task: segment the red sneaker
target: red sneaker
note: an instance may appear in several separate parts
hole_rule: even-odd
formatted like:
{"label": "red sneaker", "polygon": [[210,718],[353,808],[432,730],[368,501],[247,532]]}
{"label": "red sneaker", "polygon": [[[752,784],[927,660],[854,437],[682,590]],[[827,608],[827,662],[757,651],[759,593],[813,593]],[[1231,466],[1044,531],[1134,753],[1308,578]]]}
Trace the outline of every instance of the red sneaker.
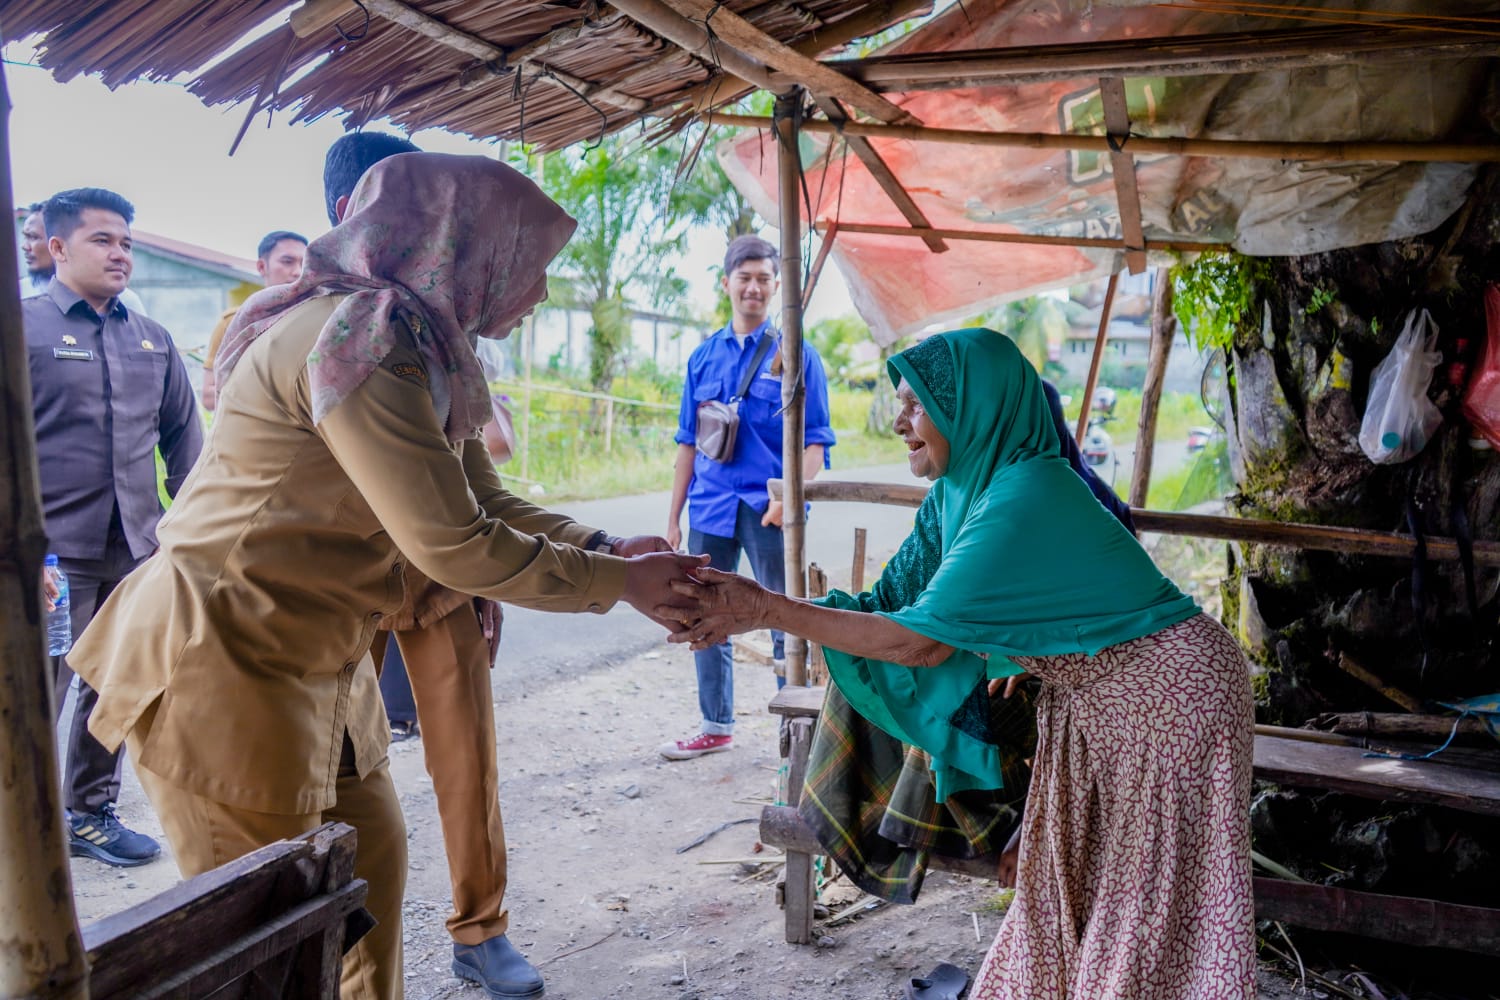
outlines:
{"label": "red sneaker", "polygon": [[688,740],[671,741],[658,748],[663,757],[669,760],[684,760],[693,759],[708,754],[732,750],[732,736],[700,733]]}

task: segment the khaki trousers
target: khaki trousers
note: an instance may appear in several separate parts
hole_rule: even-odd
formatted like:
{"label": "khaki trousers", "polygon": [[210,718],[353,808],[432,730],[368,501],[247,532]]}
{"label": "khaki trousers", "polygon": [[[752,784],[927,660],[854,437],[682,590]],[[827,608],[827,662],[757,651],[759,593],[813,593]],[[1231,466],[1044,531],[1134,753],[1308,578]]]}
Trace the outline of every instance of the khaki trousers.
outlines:
{"label": "khaki trousers", "polygon": [[[508,914],[502,906],[506,883],[506,847],[498,793],[498,771],[489,650],[472,603],[467,602],[425,629],[394,632],[411,684],[428,774],[433,782],[450,876],[454,909],[446,924],[451,937],[460,944],[476,945],[507,932]],[[376,663],[382,663],[387,633],[378,633],[372,652]]]}
{"label": "khaki trousers", "polygon": [[130,754],[143,788],[159,816],[183,878],[198,875],[279,840],[291,839],[330,821],[344,822],[358,831],[354,875],[368,882],[367,908],[378,924],[343,957],[340,994],[342,1000],[401,1000],[403,995],[402,906],[407,870],[406,829],[387,761],[383,762],[361,781],[354,767],[352,744],[346,738],[336,786],[337,804],[321,813],[284,815],[247,811],[199,796],[140,766],[140,749],[150,725],[138,724],[128,740]]}

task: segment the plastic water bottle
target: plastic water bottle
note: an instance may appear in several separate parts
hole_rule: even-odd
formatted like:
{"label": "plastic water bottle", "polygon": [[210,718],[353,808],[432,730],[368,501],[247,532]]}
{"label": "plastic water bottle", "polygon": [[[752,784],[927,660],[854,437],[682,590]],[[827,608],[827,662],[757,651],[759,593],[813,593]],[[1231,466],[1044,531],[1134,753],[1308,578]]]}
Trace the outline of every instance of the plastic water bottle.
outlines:
{"label": "plastic water bottle", "polygon": [[69,596],[69,584],[66,574],[59,568],[57,555],[48,554],[45,558],[45,573],[54,583],[59,591],[53,610],[47,614],[46,624],[47,640],[47,652],[49,656],[61,656],[71,649],[72,641]]}

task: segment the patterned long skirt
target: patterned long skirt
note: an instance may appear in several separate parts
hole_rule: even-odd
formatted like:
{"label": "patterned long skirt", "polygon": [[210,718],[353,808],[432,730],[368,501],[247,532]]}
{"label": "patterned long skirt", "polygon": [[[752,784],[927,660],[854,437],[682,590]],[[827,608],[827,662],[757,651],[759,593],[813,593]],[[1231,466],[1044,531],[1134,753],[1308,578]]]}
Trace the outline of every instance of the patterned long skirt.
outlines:
{"label": "patterned long skirt", "polygon": [[1105,649],[1098,654],[1019,658],[1015,661],[1044,681],[1038,708],[1039,744],[1023,824],[1014,901],[977,977],[971,1000],[1243,1000],[1254,996],[1254,933],[1248,809],[1253,758],[1253,719],[1247,667],[1238,644],[1216,621],[1201,615],[1152,635]]}

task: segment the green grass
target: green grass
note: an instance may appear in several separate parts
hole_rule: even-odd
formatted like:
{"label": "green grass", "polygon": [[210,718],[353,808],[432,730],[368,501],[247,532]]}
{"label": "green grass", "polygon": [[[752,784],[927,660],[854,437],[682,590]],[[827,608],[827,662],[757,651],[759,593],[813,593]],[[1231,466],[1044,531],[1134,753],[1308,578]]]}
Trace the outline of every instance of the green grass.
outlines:
{"label": "green grass", "polygon": [[[1194,393],[1163,393],[1158,408],[1156,436],[1157,441],[1185,438],[1192,427],[1212,425],[1213,421],[1204,408],[1198,395]],[[1114,416],[1105,426],[1117,446],[1134,442],[1137,436],[1142,393],[1138,389],[1116,390],[1117,400]],[[1072,398],[1064,409],[1069,420],[1077,420],[1082,394],[1081,387],[1074,387],[1071,391]]]}
{"label": "green grass", "polygon": [[[677,424],[676,413],[615,404],[615,420],[606,450],[603,416],[595,413],[592,401],[545,390],[533,390],[531,405],[530,444],[524,472],[519,455],[498,469],[501,476],[516,492],[552,501],[622,496],[670,489],[677,446],[673,440]],[[831,456],[835,468],[846,469],[902,461],[906,449],[893,434],[871,435],[863,429],[872,393],[838,388],[830,393],[831,418],[838,441]],[[642,382],[630,387],[636,390],[635,398],[676,403],[667,390]],[[522,427],[520,394],[507,385],[512,397],[519,452]],[[614,393],[622,394],[622,386],[617,382]]]}

